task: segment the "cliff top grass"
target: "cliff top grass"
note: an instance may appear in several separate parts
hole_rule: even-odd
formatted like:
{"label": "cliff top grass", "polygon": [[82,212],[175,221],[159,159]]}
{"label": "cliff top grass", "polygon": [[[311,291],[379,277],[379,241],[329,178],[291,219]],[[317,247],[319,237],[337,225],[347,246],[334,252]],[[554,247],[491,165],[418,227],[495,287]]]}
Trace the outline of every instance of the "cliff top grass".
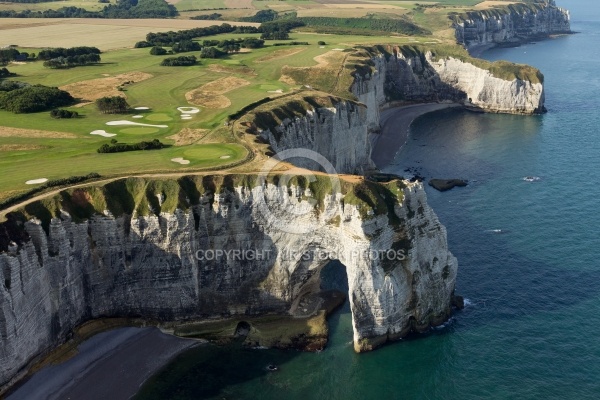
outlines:
{"label": "cliff top grass", "polygon": [[273,174],[267,175],[265,182],[256,174],[189,175],[174,179],[144,178],[125,178],[106,183],[64,190],[57,194],[29,204],[9,215],[9,221],[25,221],[33,219],[39,219],[47,233],[51,220],[60,216],[62,211],[67,212],[75,222],[85,221],[96,215],[102,215],[108,210],[114,217],[160,215],[164,213],[174,213],[177,209],[187,210],[194,206],[215,202],[215,195],[225,195],[222,201],[230,201],[226,195],[237,190],[252,190],[264,182],[269,185],[300,188],[301,200],[314,199],[315,212],[319,213],[322,209],[325,198],[337,193],[342,195],[342,204],[356,206],[364,218],[380,215],[394,216],[394,206],[403,202],[405,183],[399,179],[381,183],[360,179],[355,181],[340,179],[339,187],[333,186],[331,177],[325,174],[315,173],[309,176]]}
{"label": "cliff top grass", "polygon": [[460,23],[471,20],[499,18],[509,14],[523,14],[531,12],[538,12],[549,6],[547,3],[535,0],[528,0],[521,3],[515,3],[504,5],[496,5],[492,8],[485,9],[481,10],[460,12],[450,12],[449,17],[454,23]]}
{"label": "cliff top grass", "polygon": [[360,106],[358,103],[334,96],[327,93],[311,90],[305,90],[294,94],[280,97],[264,103],[251,110],[237,121],[239,127],[243,127],[251,133],[257,133],[258,130],[271,130],[277,137],[278,133],[275,128],[285,123],[307,115],[307,113],[324,108],[334,108],[341,102],[346,102],[355,106]]}

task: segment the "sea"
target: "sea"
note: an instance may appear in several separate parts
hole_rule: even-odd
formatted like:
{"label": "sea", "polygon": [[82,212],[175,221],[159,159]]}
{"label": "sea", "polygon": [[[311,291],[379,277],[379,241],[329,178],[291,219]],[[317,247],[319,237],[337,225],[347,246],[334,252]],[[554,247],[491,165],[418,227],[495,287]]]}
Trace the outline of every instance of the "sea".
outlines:
{"label": "sea", "polygon": [[[573,35],[562,36],[512,48],[492,49],[481,56],[490,60],[506,60],[538,66],[545,76],[547,114],[536,116],[482,114],[459,110],[446,110],[424,115],[413,123],[409,140],[387,171],[406,176],[408,168],[427,178],[460,178],[469,180],[469,186],[442,193],[426,187],[429,202],[448,231],[449,247],[459,262],[456,292],[466,298],[466,307],[443,326],[423,335],[394,343],[367,354],[354,354],[350,312],[347,305],[330,317],[330,343],[321,353],[244,349],[238,346],[200,346],[181,355],[143,386],[138,399],[509,399],[599,399],[600,393],[600,45],[600,6],[593,0],[559,0],[560,5],[571,10]],[[345,287],[345,277],[342,266],[331,264],[323,274],[329,286]],[[276,364],[279,371],[269,372],[266,365]]]}

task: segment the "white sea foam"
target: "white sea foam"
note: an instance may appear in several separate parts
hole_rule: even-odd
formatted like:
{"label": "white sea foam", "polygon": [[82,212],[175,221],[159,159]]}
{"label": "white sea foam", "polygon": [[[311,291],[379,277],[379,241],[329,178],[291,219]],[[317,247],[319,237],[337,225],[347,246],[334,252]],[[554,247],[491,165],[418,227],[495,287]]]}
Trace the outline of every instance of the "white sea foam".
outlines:
{"label": "white sea foam", "polygon": [[541,180],[541,178],[536,176],[527,176],[522,178],[523,180],[529,182],[533,182]]}
{"label": "white sea foam", "polygon": [[473,306],[474,304],[470,299],[464,298],[464,305],[465,309],[467,307]]}

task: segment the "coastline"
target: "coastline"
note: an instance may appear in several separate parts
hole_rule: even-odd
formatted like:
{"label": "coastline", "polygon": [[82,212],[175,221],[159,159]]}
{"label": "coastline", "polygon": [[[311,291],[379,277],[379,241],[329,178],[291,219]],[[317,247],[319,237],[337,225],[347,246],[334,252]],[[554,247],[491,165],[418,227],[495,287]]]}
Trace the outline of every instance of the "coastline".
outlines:
{"label": "coastline", "polygon": [[179,338],[162,332],[157,328],[138,328],[126,327],[100,333],[83,342],[78,348],[77,354],[65,362],[44,367],[23,384],[7,396],[7,400],[34,399],[88,399],[131,398],[138,392],[143,383],[182,352],[199,344],[196,340]]}
{"label": "coastline", "polygon": [[375,164],[377,168],[381,170],[390,164],[394,159],[397,154],[408,140],[410,127],[416,118],[428,113],[449,108],[463,107],[457,103],[422,103],[411,105],[391,108],[383,110],[380,114],[380,120],[381,130],[379,134],[375,134],[372,143],[371,159]]}

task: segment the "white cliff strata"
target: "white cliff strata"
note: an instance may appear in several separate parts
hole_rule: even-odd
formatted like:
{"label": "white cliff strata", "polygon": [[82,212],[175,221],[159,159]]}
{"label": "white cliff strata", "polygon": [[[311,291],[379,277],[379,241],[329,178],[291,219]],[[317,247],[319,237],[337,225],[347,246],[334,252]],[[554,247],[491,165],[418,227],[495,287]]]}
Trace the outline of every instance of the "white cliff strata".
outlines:
{"label": "white cliff strata", "polygon": [[375,130],[378,124],[380,108],[390,102],[395,101],[414,103],[437,102],[452,102],[462,104],[467,107],[488,112],[527,114],[543,113],[545,97],[541,73],[536,81],[515,78],[506,79],[495,76],[491,71],[454,57],[446,56],[436,56],[430,51],[420,51],[413,49],[406,51],[401,47],[388,47],[389,54],[374,54],[371,59],[373,66],[373,72],[365,76],[357,76],[351,90],[367,108],[367,121],[371,130]]}
{"label": "white cliff strata", "polygon": [[488,46],[514,44],[546,37],[553,34],[571,33],[569,10],[557,7],[554,0],[547,1],[534,4],[514,4],[498,9],[469,12],[465,15],[457,17],[454,23],[455,35],[458,43],[464,45],[469,50],[482,46]]}
{"label": "white cliff strata", "polygon": [[[273,184],[252,189],[241,186],[202,196],[199,205],[169,213],[139,217],[96,215],[85,221],[76,222],[66,213],[51,220],[46,234],[39,220],[26,222],[24,227],[30,239],[0,255],[0,384],[6,384],[23,372],[30,360],[62,343],[74,327],[88,319],[119,316],[141,317],[167,321],[182,321],[212,317],[288,312],[304,285],[327,261],[319,258],[289,257],[290,251],[297,255],[312,254],[317,250],[329,253],[346,265],[349,284],[349,296],[353,318],[355,348],[359,351],[369,350],[388,340],[441,323],[449,316],[457,269],[457,261],[448,250],[445,229],[427,204],[423,187],[416,183],[396,186],[398,201],[386,212],[372,208],[366,203],[346,204],[341,193],[326,196],[318,210],[304,199],[307,190],[296,187],[280,187]],[[257,250],[263,258],[236,260],[196,260],[196,251],[220,250]],[[368,255],[392,249],[406,254],[406,258],[388,259]],[[286,233],[280,226],[312,226],[311,234]],[[259,207],[258,199],[266,199],[269,213]],[[307,207],[312,208],[310,213],[291,213]]]}
{"label": "white cliff strata", "polygon": [[[366,133],[368,121],[366,120],[367,110],[364,105],[348,101],[341,100],[336,102],[330,107],[316,107],[306,110],[305,115],[286,118],[278,125],[260,131],[260,135],[268,142],[276,154],[287,149],[305,148],[317,152],[327,159],[338,173],[361,173],[373,167],[370,157],[371,147]],[[293,164],[301,167],[314,170],[323,170],[322,166],[310,159],[296,159]]]}

